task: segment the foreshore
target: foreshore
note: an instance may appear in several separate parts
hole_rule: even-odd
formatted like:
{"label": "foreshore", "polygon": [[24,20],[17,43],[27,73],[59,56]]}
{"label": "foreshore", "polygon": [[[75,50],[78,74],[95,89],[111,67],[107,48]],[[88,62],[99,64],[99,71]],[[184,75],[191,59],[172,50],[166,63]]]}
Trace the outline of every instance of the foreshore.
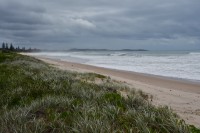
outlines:
{"label": "foreshore", "polygon": [[148,94],[153,96],[153,103],[154,105],[158,105],[165,106],[166,105],[170,107],[179,115],[189,124],[197,125],[195,126],[199,127],[200,123],[200,83],[190,81],[164,77],[140,73],[126,71],[110,69],[104,68],[88,65],[71,62],[64,61],[53,59],[36,56],[34,56],[34,57],[52,65],[55,67],[65,70],[75,71],[80,72],[92,72],[102,74],[110,77],[121,82],[127,83],[130,87],[142,90],[144,92],[148,93]]}

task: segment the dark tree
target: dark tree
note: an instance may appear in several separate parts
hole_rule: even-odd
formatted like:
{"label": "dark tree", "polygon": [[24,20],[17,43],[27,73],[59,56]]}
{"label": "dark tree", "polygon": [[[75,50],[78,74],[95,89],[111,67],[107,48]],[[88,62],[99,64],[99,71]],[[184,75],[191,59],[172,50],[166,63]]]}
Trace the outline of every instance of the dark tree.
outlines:
{"label": "dark tree", "polygon": [[34,48],[33,50],[31,47],[28,49],[27,49],[24,47],[20,48],[19,46],[15,47],[14,46],[11,42],[10,45],[6,42],[5,44],[3,41],[2,45],[2,49],[1,47],[2,51],[9,52],[9,51],[18,52],[38,52],[41,50],[37,49]]}
{"label": "dark tree", "polygon": [[6,49],[4,48],[6,47],[4,41],[2,44],[2,49]]}
{"label": "dark tree", "polygon": [[24,48],[23,46],[22,51],[26,51],[25,46]]}
{"label": "dark tree", "polygon": [[20,49],[19,45],[16,49],[16,51],[19,51]]}
{"label": "dark tree", "polygon": [[6,45],[5,48],[6,50],[10,49],[8,47],[8,43],[4,44]]}
{"label": "dark tree", "polygon": [[10,46],[10,50],[13,51],[16,49],[14,47],[11,42]]}

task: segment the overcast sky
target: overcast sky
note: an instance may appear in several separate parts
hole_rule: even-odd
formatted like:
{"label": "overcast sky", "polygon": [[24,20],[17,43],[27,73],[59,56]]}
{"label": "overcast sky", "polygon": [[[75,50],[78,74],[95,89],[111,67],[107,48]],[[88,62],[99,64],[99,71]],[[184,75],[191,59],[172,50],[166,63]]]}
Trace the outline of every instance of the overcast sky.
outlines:
{"label": "overcast sky", "polygon": [[0,0],[0,42],[12,42],[18,45],[29,47],[56,49],[83,48],[98,48],[119,49],[128,48],[135,49],[140,48],[153,50],[157,50],[161,49],[166,50],[175,50],[200,49],[200,0]]}

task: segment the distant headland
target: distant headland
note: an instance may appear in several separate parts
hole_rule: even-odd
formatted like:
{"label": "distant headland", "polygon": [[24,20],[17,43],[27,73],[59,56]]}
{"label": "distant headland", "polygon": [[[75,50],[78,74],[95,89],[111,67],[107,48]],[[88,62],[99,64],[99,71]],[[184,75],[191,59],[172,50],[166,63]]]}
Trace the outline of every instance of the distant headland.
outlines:
{"label": "distant headland", "polygon": [[149,51],[145,49],[124,49],[118,50],[104,49],[80,49],[75,48],[67,50],[70,51]]}

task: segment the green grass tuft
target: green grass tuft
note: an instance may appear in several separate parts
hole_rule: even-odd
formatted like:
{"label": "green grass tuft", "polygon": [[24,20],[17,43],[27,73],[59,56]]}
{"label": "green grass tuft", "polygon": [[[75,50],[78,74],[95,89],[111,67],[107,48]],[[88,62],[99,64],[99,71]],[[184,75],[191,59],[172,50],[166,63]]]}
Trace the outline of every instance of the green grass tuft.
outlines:
{"label": "green grass tuft", "polygon": [[[123,84],[113,81],[109,78],[99,74],[89,73],[84,74],[59,70],[51,67],[47,64],[33,58],[12,53],[4,53],[0,52],[0,128],[0,132],[4,133],[11,132],[24,132],[28,133],[37,132],[109,132],[116,132],[159,133],[187,133],[192,132],[197,133],[200,131],[193,126],[189,126],[167,107],[156,107],[148,102],[148,95],[140,91],[131,90],[131,89]],[[120,93],[121,91],[130,92],[128,96],[123,98]],[[97,79],[103,79],[98,83],[94,82]]]}

